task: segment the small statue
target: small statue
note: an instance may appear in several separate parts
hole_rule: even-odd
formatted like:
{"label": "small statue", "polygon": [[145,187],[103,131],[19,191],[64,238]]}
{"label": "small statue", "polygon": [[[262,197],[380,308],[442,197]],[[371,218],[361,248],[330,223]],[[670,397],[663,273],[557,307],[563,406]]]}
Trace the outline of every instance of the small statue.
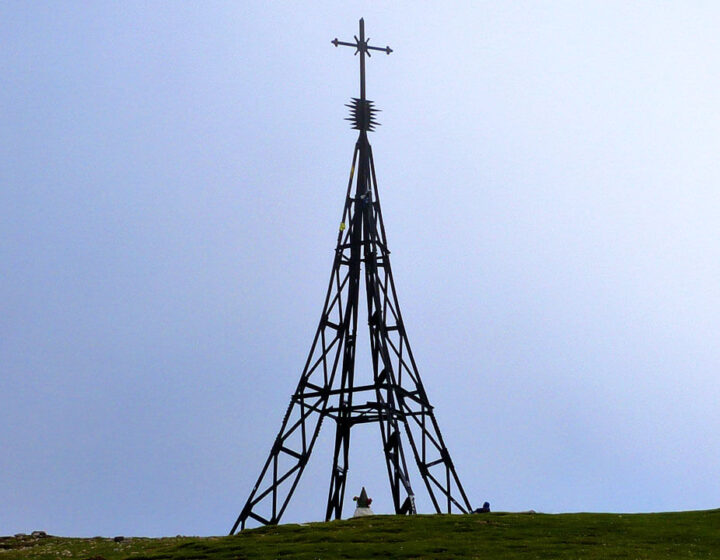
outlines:
{"label": "small statue", "polygon": [[356,503],[356,509],[354,513],[353,517],[357,517],[371,515],[375,515],[370,508],[370,504],[372,503],[372,499],[368,497],[365,489],[363,486],[359,497],[357,496],[353,497],[353,499]]}

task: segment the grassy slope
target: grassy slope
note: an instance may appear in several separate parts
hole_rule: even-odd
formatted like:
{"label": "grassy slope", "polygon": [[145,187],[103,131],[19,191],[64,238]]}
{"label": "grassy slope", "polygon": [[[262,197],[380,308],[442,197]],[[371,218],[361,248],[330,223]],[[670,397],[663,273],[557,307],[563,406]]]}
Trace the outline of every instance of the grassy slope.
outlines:
{"label": "grassy slope", "polygon": [[355,558],[424,559],[475,558],[507,559],[552,558],[619,558],[638,559],[720,558],[720,510],[707,511],[653,514],[569,514],[555,515],[527,514],[441,515],[405,517],[379,516],[337,522],[269,527],[246,531],[237,536],[201,538],[184,537],[157,539],[134,538],[116,544],[110,539],[29,538],[0,538],[0,560],[76,558],[85,559],[186,559],[317,559]]}

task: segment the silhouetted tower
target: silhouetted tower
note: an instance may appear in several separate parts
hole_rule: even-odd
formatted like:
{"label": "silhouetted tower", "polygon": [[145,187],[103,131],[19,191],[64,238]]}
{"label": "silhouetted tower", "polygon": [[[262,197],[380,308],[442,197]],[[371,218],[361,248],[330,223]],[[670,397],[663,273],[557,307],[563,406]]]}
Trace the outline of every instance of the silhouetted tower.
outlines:
{"label": "silhouetted tower", "polygon": [[[360,98],[352,98],[350,121],[359,134],[354,151],[343,214],[339,229],[332,272],[322,314],[307,361],[267,460],[254,487],[230,533],[244,528],[248,518],[264,524],[277,524],[283,515],[307,463],[324,419],[334,420],[336,432],[326,520],[341,518],[347,476],[351,428],[358,424],[372,422],[379,424],[395,512],[399,514],[416,513],[413,489],[410,482],[403,441],[405,437],[436,512],[469,512],[471,508],[456,472],[421,380],[409,344],[397,299],[380,205],[372,151],[367,134],[378,124],[375,119],[377,110],[365,96],[365,58],[372,51],[393,52],[390,48],[369,46],[364,31],[364,20],[359,20],[359,35],[354,42],[331,41],[333,45],[354,47],[360,56]],[[373,373],[372,383],[355,384],[355,360],[360,288],[363,264]]]}

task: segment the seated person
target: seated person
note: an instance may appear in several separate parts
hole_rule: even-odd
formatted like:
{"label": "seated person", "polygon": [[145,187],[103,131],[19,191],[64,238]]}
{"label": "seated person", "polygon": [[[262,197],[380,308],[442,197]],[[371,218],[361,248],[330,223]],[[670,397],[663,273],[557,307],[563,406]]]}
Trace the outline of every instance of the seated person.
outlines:
{"label": "seated person", "polygon": [[490,512],[490,506],[489,502],[486,501],[481,508],[478,508],[473,511],[473,513],[486,513]]}

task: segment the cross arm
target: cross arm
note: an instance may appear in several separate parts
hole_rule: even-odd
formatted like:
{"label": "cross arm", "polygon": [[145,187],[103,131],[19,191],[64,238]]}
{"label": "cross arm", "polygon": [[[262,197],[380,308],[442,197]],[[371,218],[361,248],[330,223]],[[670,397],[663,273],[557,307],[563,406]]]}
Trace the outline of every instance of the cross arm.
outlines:
{"label": "cross arm", "polygon": [[378,47],[367,45],[367,40],[364,45],[355,37],[356,41],[355,43],[341,41],[336,38],[331,41],[332,44],[337,47],[340,46],[344,46],[355,47],[358,53],[362,48],[366,53],[368,50],[372,50],[386,52],[389,56],[393,51],[389,46],[383,47]]}
{"label": "cross arm", "polygon": [[389,55],[394,51],[388,46],[387,46],[383,48],[382,47],[366,46],[366,49],[387,52],[385,53]]}

